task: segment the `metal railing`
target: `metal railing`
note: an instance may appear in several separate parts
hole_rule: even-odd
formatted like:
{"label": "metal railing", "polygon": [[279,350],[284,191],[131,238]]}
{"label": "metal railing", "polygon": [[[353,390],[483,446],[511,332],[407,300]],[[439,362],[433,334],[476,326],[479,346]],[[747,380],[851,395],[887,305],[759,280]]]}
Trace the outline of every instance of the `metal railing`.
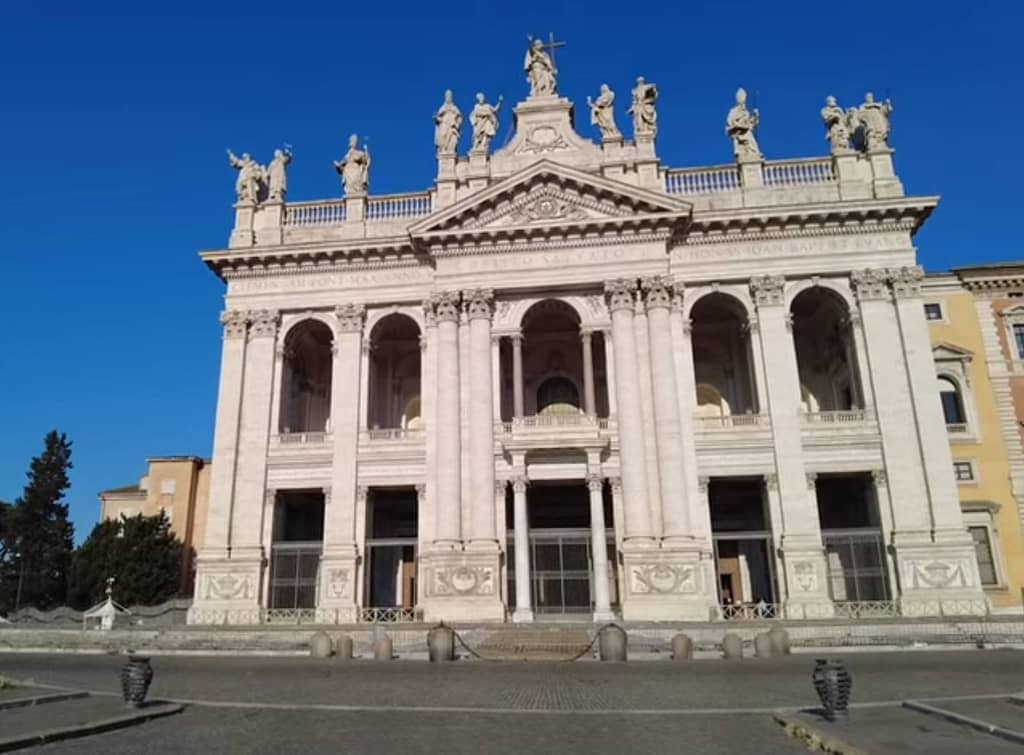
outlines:
{"label": "metal railing", "polygon": [[367,431],[366,433],[368,440],[409,440],[422,439],[425,435],[425,428],[376,428]]}
{"label": "metal railing", "polygon": [[758,414],[739,414],[735,415],[716,415],[712,416],[702,415],[695,415],[694,418],[697,423],[702,429],[715,428],[756,427],[767,426],[769,419],[768,415]]}
{"label": "metal railing", "polygon": [[398,219],[420,217],[428,215],[432,210],[432,201],[429,192],[416,192],[418,193],[400,194],[368,197],[365,215],[367,222],[381,222]]}
{"label": "metal railing", "polygon": [[782,187],[801,186],[832,183],[836,181],[832,159],[827,157],[764,162],[763,168],[764,185],[771,187]]}
{"label": "metal railing", "polygon": [[295,432],[281,433],[277,435],[278,442],[283,445],[309,444],[322,443],[326,442],[329,436],[328,432],[322,431],[315,431],[311,432]]}
{"label": "metal railing", "polygon": [[305,226],[332,225],[344,223],[346,219],[346,209],[345,200],[322,200],[308,202],[290,203],[285,206],[284,221],[284,226]]}
{"label": "metal railing", "polygon": [[833,601],[831,615],[825,610],[821,616],[809,616],[799,608],[793,616],[789,616],[785,605],[780,603],[724,604],[719,606],[720,617],[724,621],[802,620],[814,618],[828,619],[835,618],[854,621],[886,618],[951,617],[987,616],[991,611],[986,600],[963,599],[959,600],[902,600]]}
{"label": "metal railing", "polygon": [[741,190],[737,165],[673,169],[667,170],[665,176],[665,192],[672,194],[691,195],[710,194],[736,191]]}
{"label": "metal railing", "polygon": [[423,621],[422,610],[414,608],[394,607],[368,607],[359,609],[358,618],[360,622],[377,624],[404,623],[418,622]]}
{"label": "metal railing", "polygon": [[843,410],[812,412],[802,412],[803,421],[813,424],[838,424],[859,423],[867,421],[872,418],[870,412],[865,409],[852,409],[850,410]]}
{"label": "metal railing", "polygon": [[719,608],[721,619],[727,621],[757,621],[783,618],[783,608],[782,604],[755,603],[757,604],[721,604]]}
{"label": "metal railing", "polygon": [[297,624],[316,624],[316,609],[265,609],[263,613],[263,623],[270,624],[299,625]]}

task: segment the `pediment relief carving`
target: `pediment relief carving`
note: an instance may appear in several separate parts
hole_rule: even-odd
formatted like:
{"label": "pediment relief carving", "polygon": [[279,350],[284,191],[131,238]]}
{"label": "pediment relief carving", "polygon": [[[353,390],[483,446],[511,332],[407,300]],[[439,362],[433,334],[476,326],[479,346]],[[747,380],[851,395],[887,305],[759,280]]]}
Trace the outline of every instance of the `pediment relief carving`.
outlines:
{"label": "pediment relief carving", "polygon": [[523,225],[561,221],[566,222],[615,217],[624,217],[630,214],[628,210],[613,203],[548,186],[544,186],[536,190],[528,192],[510,201],[501,203],[493,209],[482,213],[464,224],[464,228],[480,228]]}

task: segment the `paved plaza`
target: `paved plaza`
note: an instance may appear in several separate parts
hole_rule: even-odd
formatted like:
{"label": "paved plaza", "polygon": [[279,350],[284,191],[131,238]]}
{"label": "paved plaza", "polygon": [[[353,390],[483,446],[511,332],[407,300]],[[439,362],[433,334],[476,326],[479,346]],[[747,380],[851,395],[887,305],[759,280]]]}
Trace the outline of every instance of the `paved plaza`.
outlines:
{"label": "paved plaza", "polygon": [[[155,679],[149,697],[186,703],[184,713],[119,731],[43,746],[42,752],[192,752],[214,748],[224,752],[438,752],[649,752],[794,753],[806,751],[773,720],[777,711],[792,713],[817,704],[810,680],[814,656],[799,655],[776,659],[712,660],[676,664],[666,661],[543,663],[494,663],[462,661],[446,666],[413,661],[385,663],[298,658],[154,656]],[[1011,650],[886,653],[853,653],[844,657],[854,677],[853,708],[846,741],[871,740],[877,753],[897,748],[907,752],[1024,752],[1021,745],[899,707],[905,699],[924,700],[980,718],[992,711],[998,725],[1024,727],[1024,713],[1004,700],[1024,689],[1024,653]],[[37,683],[117,695],[122,656],[0,654],[0,674]]]}

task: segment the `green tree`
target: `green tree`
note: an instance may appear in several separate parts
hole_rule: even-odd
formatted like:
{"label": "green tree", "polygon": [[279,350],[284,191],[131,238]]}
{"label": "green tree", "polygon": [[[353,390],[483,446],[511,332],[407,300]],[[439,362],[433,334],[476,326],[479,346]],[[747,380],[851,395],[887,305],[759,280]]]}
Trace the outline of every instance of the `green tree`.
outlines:
{"label": "green tree", "polygon": [[105,599],[106,578],[114,577],[113,594],[116,601],[125,606],[158,604],[174,596],[178,588],[183,545],[171,531],[167,516],[162,512],[155,516],[138,515],[100,522],[74,554],[69,585],[69,604],[83,610]]}
{"label": "green tree", "polygon": [[68,520],[68,507],[63,497],[70,486],[68,472],[72,468],[71,457],[72,445],[65,435],[54,430],[45,435],[43,454],[32,459],[28,473],[28,482],[22,494],[13,504],[5,506],[0,524],[0,611],[7,611],[20,606],[33,606],[44,609],[64,604],[66,596],[67,575],[73,543],[73,526]]}

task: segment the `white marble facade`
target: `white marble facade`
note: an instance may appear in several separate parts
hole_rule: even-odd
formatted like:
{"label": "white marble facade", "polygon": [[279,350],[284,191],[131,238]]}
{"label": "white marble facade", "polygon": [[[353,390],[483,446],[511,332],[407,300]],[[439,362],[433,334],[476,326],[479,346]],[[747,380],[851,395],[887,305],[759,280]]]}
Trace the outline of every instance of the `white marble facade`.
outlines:
{"label": "white marble facade", "polygon": [[[772,609],[794,618],[831,616],[840,604],[858,603],[836,583],[817,502],[823,480],[849,474],[870,484],[885,590],[872,597],[913,615],[979,611],[984,606],[972,545],[961,518],[919,287],[921,275],[912,238],[939,198],[905,195],[884,140],[836,144],[828,157],[773,161],[747,149],[729,166],[675,169],[662,165],[655,151],[654,85],[643,88],[641,129],[627,140],[603,113],[595,142],[574,130],[572,103],[546,84],[515,107],[516,134],[504,147],[456,153],[463,118],[450,96],[437,114],[438,175],[429,191],[384,197],[350,190],[345,198],[301,203],[244,186],[228,248],[202,257],[228,285],[206,542],[199,554],[193,623],[256,623],[274,610],[270,573],[288,491],[313,491],[323,503],[319,550],[294,608],[329,624],[365,620],[374,587],[367,573],[368,501],[379,491],[406,490],[415,500],[414,614],[430,621],[530,621],[538,618],[528,538],[528,497],[541,480],[577,483],[589,505],[590,543],[606,529],[614,535],[614,553],[591,547],[590,610],[596,620],[709,620],[728,612],[709,502],[718,480],[751,480],[764,495]],[[544,371],[570,376],[544,390],[568,392],[550,400],[535,389]]]}

